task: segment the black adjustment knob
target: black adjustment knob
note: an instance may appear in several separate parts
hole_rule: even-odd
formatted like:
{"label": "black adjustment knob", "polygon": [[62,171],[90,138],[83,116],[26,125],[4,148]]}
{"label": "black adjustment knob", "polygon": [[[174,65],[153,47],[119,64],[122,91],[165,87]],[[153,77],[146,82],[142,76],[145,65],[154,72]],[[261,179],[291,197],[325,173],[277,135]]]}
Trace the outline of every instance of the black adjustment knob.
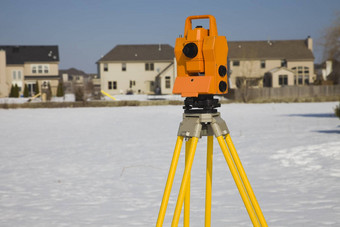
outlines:
{"label": "black adjustment knob", "polygon": [[182,51],[185,56],[189,58],[193,58],[196,57],[196,56],[198,52],[198,48],[196,44],[194,43],[189,43],[185,45]]}
{"label": "black adjustment knob", "polygon": [[218,71],[220,76],[223,77],[226,75],[227,71],[226,67],[224,65],[220,65]]}
{"label": "black adjustment knob", "polygon": [[223,94],[227,89],[227,83],[225,81],[221,81],[219,84],[219,89]]}

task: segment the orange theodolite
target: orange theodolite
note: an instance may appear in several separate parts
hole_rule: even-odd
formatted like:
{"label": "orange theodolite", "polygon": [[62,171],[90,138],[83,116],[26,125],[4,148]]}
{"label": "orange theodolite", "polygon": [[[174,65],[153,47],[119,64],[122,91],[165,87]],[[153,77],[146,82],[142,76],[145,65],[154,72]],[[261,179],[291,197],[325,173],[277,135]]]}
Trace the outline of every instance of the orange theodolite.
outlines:
{"label": "orange theodolite", "polygon": [[[228,91],[227,64],[228,48],[225,36],[218,36],[215,17],[211,15],[201,15],[199,16],[190,16],[186,19],[184,33],[184,37],[176,38],[175,51],[175,55],[177,63],[177,77],[174,84],[173,93],[182,95],[182,97],[198,97],[198,95],[205,95],[226,94]],[[192,29],[192,20],[196,19],[209,19],[209,29],[206,29],[201,26]]]}

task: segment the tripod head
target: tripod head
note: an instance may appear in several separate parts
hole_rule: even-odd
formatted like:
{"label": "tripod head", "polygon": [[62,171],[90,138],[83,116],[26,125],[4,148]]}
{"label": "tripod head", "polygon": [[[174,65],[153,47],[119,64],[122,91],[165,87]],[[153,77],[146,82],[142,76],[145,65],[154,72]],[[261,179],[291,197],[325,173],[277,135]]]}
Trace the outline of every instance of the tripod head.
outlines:
{"label": "tripod head", "polygon": [[[198,16],[190,16],[186,19],[184,33],[184,37],[180,37],[176,39],[175,50],[175,55],[177,63],[177,77],[174,84],[173,93],[176,94],[181,94],[182,97],[197,97],[200,95],[205,95],[226,94],[228,91],[227,68],[227,60],[228,48],[225,36],[218,36],[215,17],[211,15],[202,15]],[[206,29],[201,26],[192,29],[192,21],[197,19],[209,19],[209,29]]]}

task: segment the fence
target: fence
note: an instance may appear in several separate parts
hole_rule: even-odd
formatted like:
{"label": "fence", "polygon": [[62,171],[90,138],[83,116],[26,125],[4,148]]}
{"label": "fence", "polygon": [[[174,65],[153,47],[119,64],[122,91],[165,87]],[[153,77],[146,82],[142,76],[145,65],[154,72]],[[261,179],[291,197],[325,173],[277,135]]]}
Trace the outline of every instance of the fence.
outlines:
{"label": "fence", "polygon": [[340,100],[340,85],[328,85],[326,86],[289,86],[278,88],[251,88],[235,89],[231,89],[227,97],[228,98],[237,101],[242,101],[246,102],[251,101],[291,101],[310,100],[314,101],[333,100],[337,101]]}

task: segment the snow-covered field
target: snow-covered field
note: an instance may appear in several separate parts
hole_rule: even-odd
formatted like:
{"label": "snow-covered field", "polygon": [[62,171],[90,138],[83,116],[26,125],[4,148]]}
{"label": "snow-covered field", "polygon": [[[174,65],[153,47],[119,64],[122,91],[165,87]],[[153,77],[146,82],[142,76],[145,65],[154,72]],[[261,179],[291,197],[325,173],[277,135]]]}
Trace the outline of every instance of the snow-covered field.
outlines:
{"label": "snow-covered field", "polygon": [[[159,208],[176,139],[177,130],[182,117],[182,108],[178,106],[151,106],[146,107],[94,108],[54,109],[18,109],[0,110],[0,226],[155,226]],[[226,120],[239,155],[269,226],[340,226],[340,120],[333,115],[333,109],[338,103],[327,103],[259,104],[227,104],[220,107],[221,116]],[[252,226],[222,154],[215,139],[213,178],[212,226]],[[191,226],[204,226],[205,168],[206,138],[202,138],[199,142],[192,171],[191,196]],[[164,226],[170,226],[178,192],[184,164],[184,156],[182,151],[166,216]]]}

